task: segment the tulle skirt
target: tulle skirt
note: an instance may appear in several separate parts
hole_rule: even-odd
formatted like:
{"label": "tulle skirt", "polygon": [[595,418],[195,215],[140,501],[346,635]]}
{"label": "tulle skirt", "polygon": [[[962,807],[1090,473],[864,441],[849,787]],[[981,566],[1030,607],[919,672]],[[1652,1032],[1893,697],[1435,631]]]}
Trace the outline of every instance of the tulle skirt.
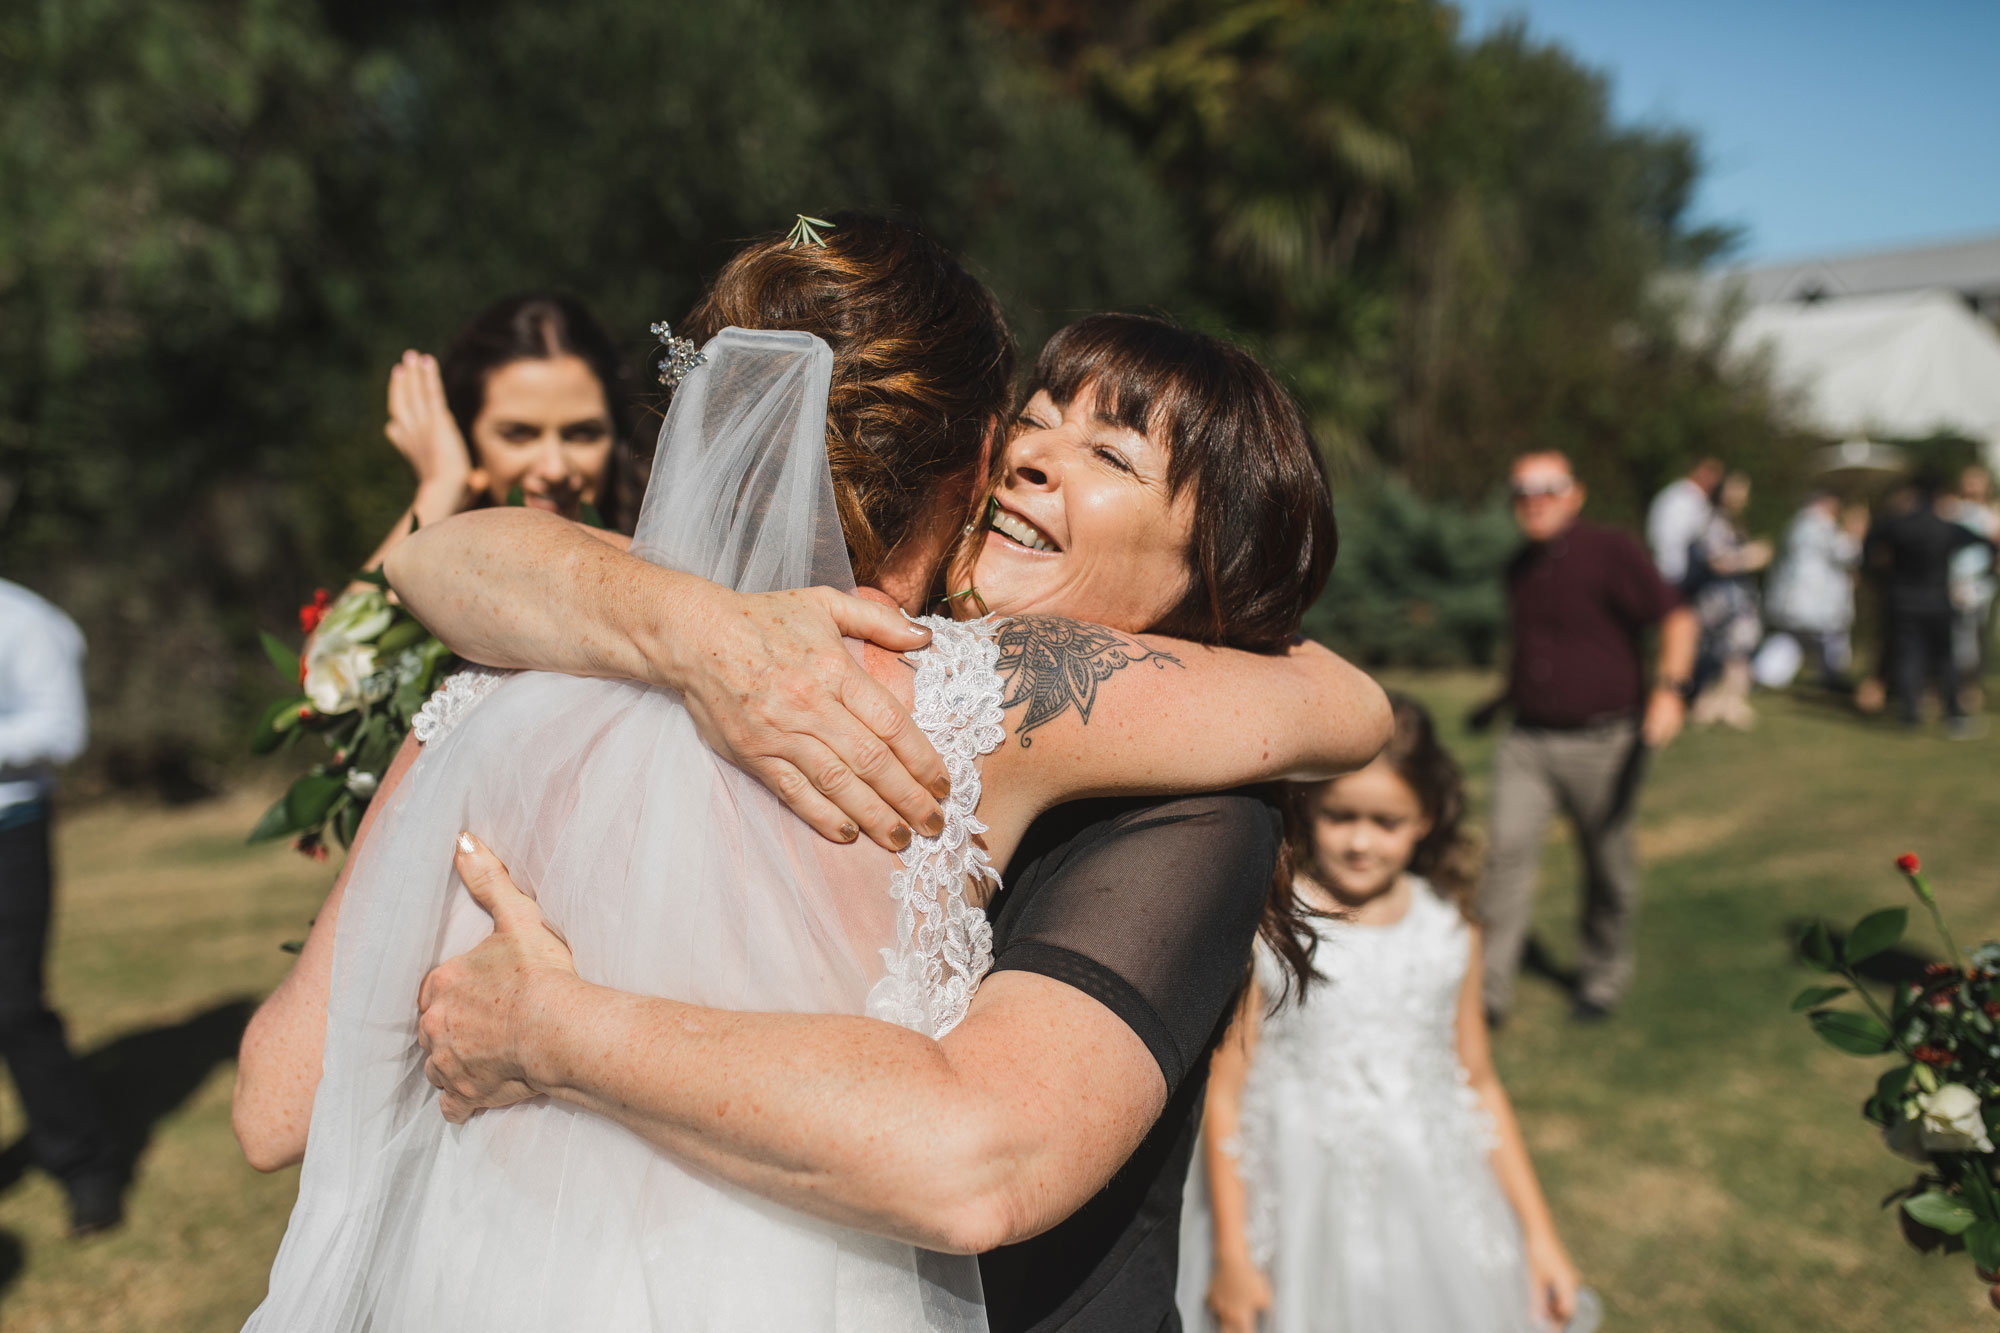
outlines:
{"label": "tulle skirt", "polygon": [[[1415,1119],[1329,1123],[1303,1096],[1267,1109],[1242,1166],[1251,1195],[1253,1251],[1272,1286],[1273,1304],[1262,1333],[1547,1333],[1547,1326],[1531,1314],[1531,1291],[1516,1220],[1485,1159],[1475,1126],[1441,1151],[1434,1125]],[[1184,1212],[1178,1302],[1188,1330],[1213,1330],[1217,1325],[1204,1304],[1213,1267],[1213,1229],[1203,1152],[1190,1179]],[[1246,1105],[1246,1136],[1253,1108]]]}
{"label": "tulle skirt", "polygon": [[981,1330],[976,1260],[939,1256],[805,1216],[754,1197],[664,1153],[612,1122],[541,1098],[448,1125],[422,1072],[414,1000],[425,972],[486,936],[491,923],[455,879],[450,852],[460,827],[483,836],[570,944],[580,975],[619,990],[742,1010],[860,1013],[894,929],[887,857],[847,848],[835,857],[758,785],[708,752],[675,694],[630,684],[526,673],[505,683],[420,758],[360,852],[338,925],[325,1057],[297,1204],[264,1302],[247,1327],[262,1333],[537,1333],[567,1329],[620,1333],[690,1330]]}

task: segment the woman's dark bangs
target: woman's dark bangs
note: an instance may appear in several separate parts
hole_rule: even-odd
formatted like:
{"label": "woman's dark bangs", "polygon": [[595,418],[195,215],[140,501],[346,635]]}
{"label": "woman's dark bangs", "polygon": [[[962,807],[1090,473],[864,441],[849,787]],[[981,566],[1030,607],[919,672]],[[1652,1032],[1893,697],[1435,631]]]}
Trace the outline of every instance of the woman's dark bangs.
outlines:
{"label": "woman's dark bangs", "polygon": [[1046,345],[1038,361],[1038,383],[1060,407],[1066,407],[1087,386],[1095,387],[1097,414],[1110,423],[1153,438],[1167,451],[1170,462],[1169,489],[1177,493],[1196,473],[1195,457],[1182,458],[1182,443],[1197,441],[1204,418],[1205,381],[1225,378],[1215,346],[1204,337],[1145,316],[1107,315],[1089,317],[1063,329]]}

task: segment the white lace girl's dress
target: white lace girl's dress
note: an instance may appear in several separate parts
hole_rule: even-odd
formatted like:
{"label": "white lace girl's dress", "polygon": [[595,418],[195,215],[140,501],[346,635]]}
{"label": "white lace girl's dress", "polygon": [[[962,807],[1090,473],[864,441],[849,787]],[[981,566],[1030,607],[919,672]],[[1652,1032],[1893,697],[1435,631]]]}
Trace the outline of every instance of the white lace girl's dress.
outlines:
{"label": "white lace girl's dress", "polygon": [[[1458,1059],[1455,1028],[1460,991],[1469,959],[1470,934],[1458,910],[1414,876],[1405,917],[1386,927],[1319,920],[1316,965],[1323,976],[1302,1004],[1294,1000],[1264,1019],[1241,1103],[1238,1165],[1247,1191],[1251,1254],[1274,1288],[1266,1333],[1530,1333],[1543,1327],[1530,1315],[1530,1289],[1517,1222],[1488,1163],[1493,1131]],[[1204,1302],[1214,1261],[1207,1180],[1198,1154],[1184,1214],[1179,1302],[1189,1329],[1214,1328]],[[1280,993],[1277,962],[1260,948],[1256,966],[1267,996]]]}

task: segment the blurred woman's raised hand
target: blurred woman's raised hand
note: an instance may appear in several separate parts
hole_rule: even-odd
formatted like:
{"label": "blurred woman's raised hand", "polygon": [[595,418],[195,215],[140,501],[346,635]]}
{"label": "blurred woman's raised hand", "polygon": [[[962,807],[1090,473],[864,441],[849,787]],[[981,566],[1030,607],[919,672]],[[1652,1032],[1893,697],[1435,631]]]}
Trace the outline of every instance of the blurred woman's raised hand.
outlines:
{"label": "blurred woman's raised hand", "polygon": [[451,413],[435,357],[407,350],[390,373],[387,398],[388,416],[384,434],[410,464],[417,477],[420,511],[437,507],[448,513],[462,509],[479,489],[482,483],[472,464],[471,453]]}

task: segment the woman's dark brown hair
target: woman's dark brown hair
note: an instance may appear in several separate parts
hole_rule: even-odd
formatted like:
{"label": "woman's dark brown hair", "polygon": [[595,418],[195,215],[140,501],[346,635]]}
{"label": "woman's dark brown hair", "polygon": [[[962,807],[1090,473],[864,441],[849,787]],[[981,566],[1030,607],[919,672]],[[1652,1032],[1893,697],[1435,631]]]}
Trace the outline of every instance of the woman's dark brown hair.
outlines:
{"label": "woman's dark brown hair", "polygon": [[1089,316],[1059,331],[1037,360],[1036,386],[1065,407],[1087,387],[1096,393],[1096,412],[1107,421],[1148,435],[1168,450],[1168,487],[1173,498],[1193,487],[1194,511],[1187,594],[1153,632],[1256,651],[1279,652],[1296,638],[1301,617],[1324,586],[1337,552],[1337,532],[1322,456],[1296,402],[1271,373],[1240,347],[1161,319],[1124,313]]}
{"label": "woman's dark brown hair", "polygon": [[474,424],[484,406],[487,382],[494,372],[515,361],[574,356],[585,362],[602,387],[613,433],[613,443],[605,476],[596,496],[596,506],[608,525],[628,535],[635,526],[646,479],[645,467],[633,447],[629,388],[616,343],[581,301],[563,293],[532,293],[505,298],[481,312],[457,334],[440,360],[440,374],[449,408],[469,449],[472,445]]}
{"label": "woman's dark brown hair", "polygon": [[[1416,845],[1408,868],[1469,916],[1480,863],[1478,842],[1464,825],[1466,806],[1462,768],[1438,739],[1430,713],[1412,698],[1391,692],[1393,735],[1379,757],[1412,789],[1432,827]],[[1309,869],[1314,863],[1311,839],[1312,803],[1328,783],[1291,784],[1291,804],[1287,812],[1287,840],[1296,863]]]}
{"label": "woman's dark brown hair", "polygon": [[[1193,491],[1193,521],[1188,552],[1188,592],[1151,631],[1246,650],[1276,653],[1295,641],[1302,616],[1322,590],[1336,557],[1337,531],[1323,460],[1309,427],[1293,398],[1255,358],[1232,344],[1155,317],[1107,313],[1088,317],[1057,332],[1038,357],[1035,384],[1063,408],[1087,390],[1095,394],[1095,413],[1114,424],[1146,434],[1167,449],[1170,497]],[[1288,839],[1280,854],[1260,924],[1259,937],[1291,968],[1301,994],[1314,974],[1311,958],[1318,939],[1296,894],[1293,856]]]}
{"label": "woman's dark brown hair", "polygon": [[908,535],[942,484],[971,474],[989,432],[1009,407],[1014,367],[1014,344],[993,295],[942,247],[914,226],[884,217],[837,211],[823,246],[775,237],[753,242],[728,262],[688,317],[686,333],[700,343],[727,326],[806,331],[826,341],[834,356],[828,411],[828,458],[856,580],[869,583],[892,550]]}

